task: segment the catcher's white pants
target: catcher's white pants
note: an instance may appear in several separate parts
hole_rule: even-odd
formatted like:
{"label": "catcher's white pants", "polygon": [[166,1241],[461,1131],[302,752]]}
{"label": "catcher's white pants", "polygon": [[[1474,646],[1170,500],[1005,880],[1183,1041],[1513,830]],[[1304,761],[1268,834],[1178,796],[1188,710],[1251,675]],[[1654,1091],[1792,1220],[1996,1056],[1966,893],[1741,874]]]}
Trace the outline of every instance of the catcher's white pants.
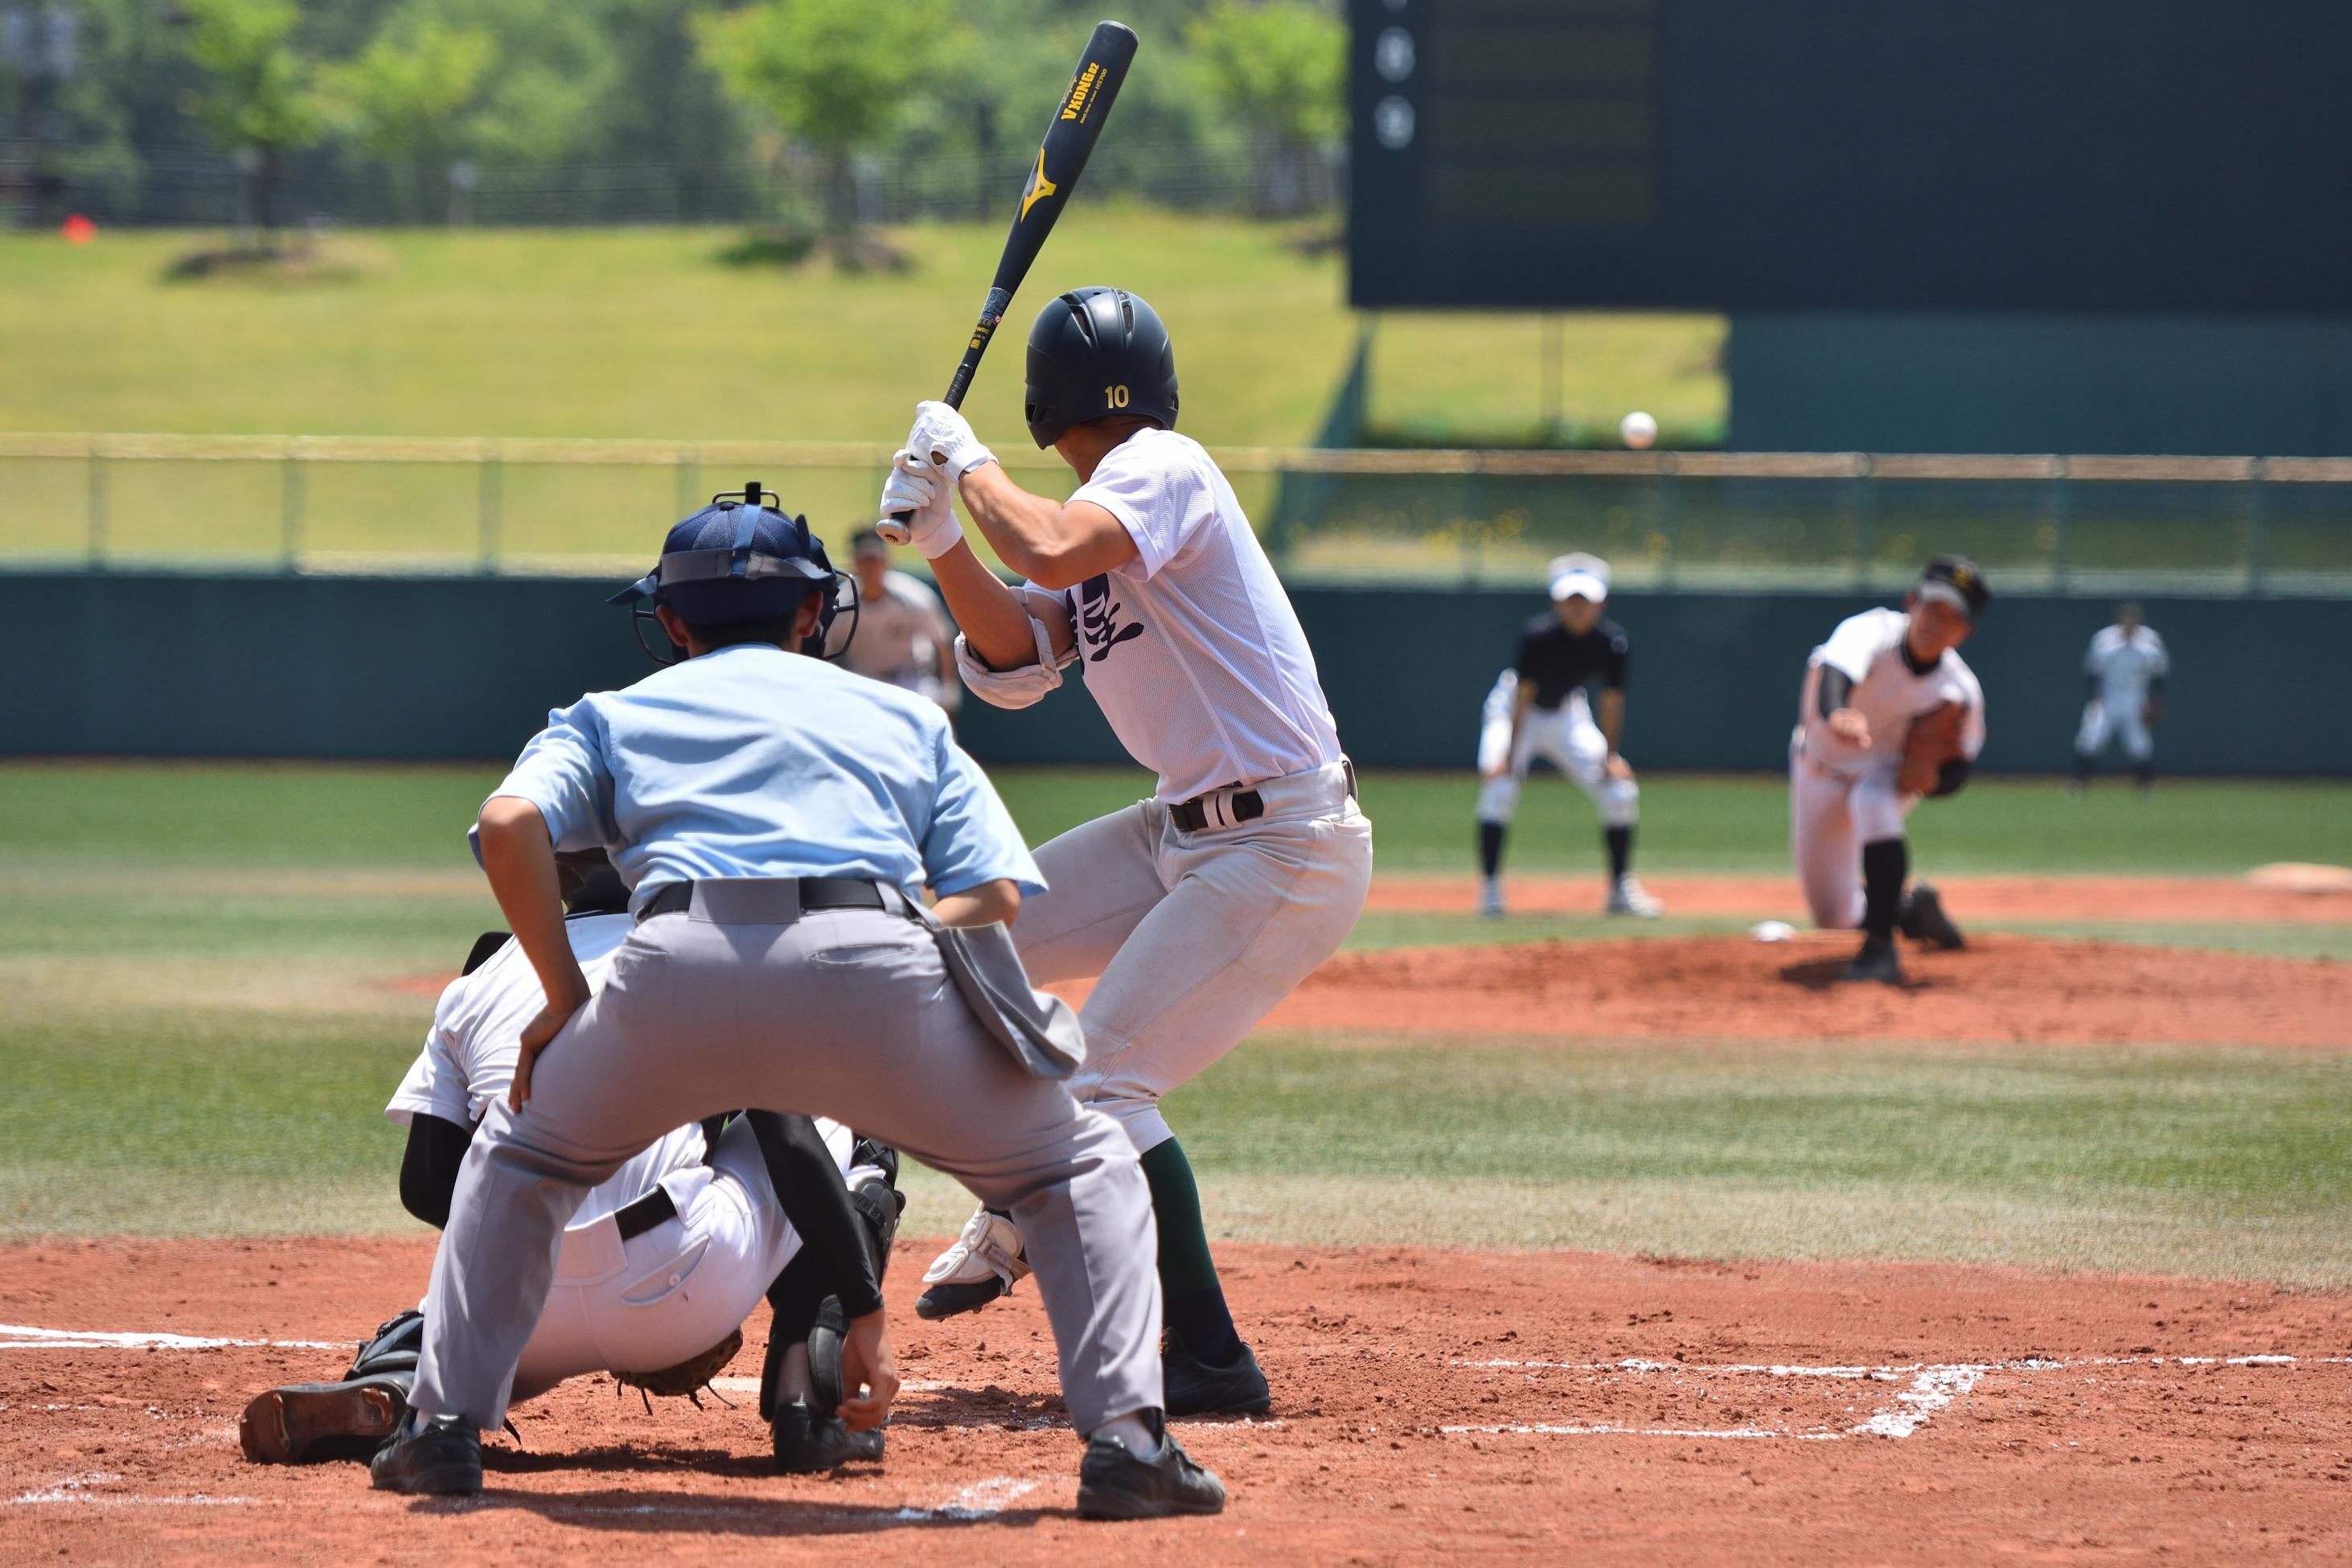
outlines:
{"label": "catcher's white pants", "polygon": [[1484,782],[1476,806],[1477,821],[1500,825],[1512,820],[1525,779],[1536,757],[1548,761],[1592,800],[1604,827],[1632,827],[1638,820],[1638,786],[1633,780],[1610,778],[1606,772],[1607,742],[1591,714],[1588,695],[1580,688],[1555,710],[1528,710],[1516,750],[1510,748],[1517,677],[1507,670],[1486,700],[1484,708],[1478,758],[1482,773],[1509,754],[1509,771]]}
{"label": "catcher's white pants", "polygon": [[1367,897],[1372,861],[1371,828],[1349,791],[1343,763],[1255,785],[1266,803],[1265,817],[1233,826],[1186,833],[1172,826],[1166,805],[1149,800],[1069,830],[1035,851],[1049,891],[1025,900],[1012,931],[1024,964],[1035,983],[1099,977],[1081,1012],[1088,1059],[1068,1082],[1073,1095],[1121,1122],[1140,1154],[1173,1136],[1160,1111],[1160,1097],[1210,1068],[1336,949],[1353,928]]}
{"label": "catcher's white pants", "polygon": [[2105,751],[2111,737],[2119,739],[2127,756],[2136,763],[2147,763],[2153,756],[2153,735],[2144,718],[2144,706],[2137,702],[2111,703],[2096,697],[2085,704],[2074,747],[2079,755],[2095,758]]}
{"label": "catcher's white pants", "polygon": [[[754,1134],[747,1122],[738,1119],[720,1137],[708,1164],[672,1171],[660,1181],[678,1210],[676,1216],[624,1242],[610,1214],[565,1229],[546,1306],[518,1364],[512,1399],[535,1397],[567,1378],[595,1371],[642,1373],[665,1370],[709,1350],[747,1320],[780,1271],[802,1247],[801,1238],[782,1212]],[[838,1122],[820,1121],[827,1145],[846,1176],[853,1134]]]}
{"label": "catcher's white pants", "polygon": [[1905,795],[1897,784],[1899,760],[1876,761],[1851,772],[1832,769],[1805,756],[1801,727],[1792,738],[1790,770],[1791,854],[1812,921],[1821,929],[1851,930],[1862,926],[1866,906],[1861,874],[1862,845],[1904,836],[1906,816],[1919,796]]}

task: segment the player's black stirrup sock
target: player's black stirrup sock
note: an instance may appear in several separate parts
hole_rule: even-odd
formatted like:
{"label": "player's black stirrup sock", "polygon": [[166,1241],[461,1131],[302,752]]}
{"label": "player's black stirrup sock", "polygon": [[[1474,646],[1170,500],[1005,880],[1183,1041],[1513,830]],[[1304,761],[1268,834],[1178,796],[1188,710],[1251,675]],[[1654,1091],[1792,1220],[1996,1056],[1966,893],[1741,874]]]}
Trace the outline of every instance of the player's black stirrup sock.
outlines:
{"label": "player's black stirrup sock", "polygon": [[1610,859],[1612,882],[1622,879],[1629,871],[1633,830],[1631,826],[1607,827],[1603,832]]}
{"label": "player's black stirrup sock", "polygon": [[2073,776],[2077,784],[2087,784],[2095,771],[2095,760],[2090,753],[2076,752]]}
{"label": "player's black stirrup sock", "polygon": [[1187,1158],[1177,1142],[1170,1138],[1140,1157],[1157,1215],[1159,1240],[1158,1266],[1162,1288],[1164,1325],[1189,1352],[1210,1365],[1227,1365],[1239,1359],[1242,1345],[1226,1304],[1209,1248],[1195,1181]]}
{"label": "player's black stirrup sock", "polygon": [[1507,828],[1505,824],[1479,821],[1478,826],[1478,849],[1482,874],[1490,880],[1499,875]]}
{"label": "player's black stirrup sock", "polygon": [[2137,765],[2136,773],[2138,787],[2144,790],[2153,787],[2155,773],[2155,766],[2152,760]]}
{"label": "player's black stirrup sock", "polygon": [[1891,939],[1895,930],[1908,871],[1907,841],[1899,837],[1874,841],[1862,846],[1862,865],[1866,903],[1863,930],[1871,939]]}

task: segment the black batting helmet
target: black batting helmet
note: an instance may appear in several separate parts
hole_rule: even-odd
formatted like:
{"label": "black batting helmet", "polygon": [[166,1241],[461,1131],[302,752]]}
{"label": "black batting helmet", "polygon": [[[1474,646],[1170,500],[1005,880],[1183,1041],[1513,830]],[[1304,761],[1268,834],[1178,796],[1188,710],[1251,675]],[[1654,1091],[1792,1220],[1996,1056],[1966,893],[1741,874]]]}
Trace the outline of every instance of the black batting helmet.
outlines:
{"label": "black batting helmet", "polygon": [[842,603],[842,578],[830,563],[822,541],[809,530],[804,517],[787,514],[773,505],[781,499],[754,481],[740,492],[720,492],[707,507],[672,527],[654,571],[606,601],[632,608],[641,646],[658,662],[667,662],[646,643],[645,620],[652,618],[650,605],[667,604],[691,626],[715,628],[793,616],[807,594],[821,594],[819,623],[803,650],[819,656]]}
{"label": "black batting helmet", "polygon": [[1097,286],[1071,290],[1048,303],[1034,322],[1027,341],[1025,418],[1038,447],[1048,447],[1073,425],[1112,415],[1132,414],[1156,420],[1162,427],[1174,428],[1178,409],[1178,384],[1168,331],[1155,311],[1141,298],[1116,289]]}

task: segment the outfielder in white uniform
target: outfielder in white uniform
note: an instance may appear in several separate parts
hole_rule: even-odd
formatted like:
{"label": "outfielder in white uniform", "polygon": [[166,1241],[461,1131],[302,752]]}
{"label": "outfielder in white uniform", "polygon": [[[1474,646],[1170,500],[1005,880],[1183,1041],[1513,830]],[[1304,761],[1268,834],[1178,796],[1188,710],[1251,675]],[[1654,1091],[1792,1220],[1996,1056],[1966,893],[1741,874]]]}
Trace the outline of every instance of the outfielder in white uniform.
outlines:
{"label": "outfielder in white uniform", "polygon": [[[1192,1173],[1160,1109],[1161,1096],[1213,1065],[1345,940],[1362,909],[1371,872],[1371,840],[1299,620],[1226,479],[1202,447],[1175,431],[1176,379],[1165,329],[1145,301],[1114,289],[1086,289],[1058,297],[1042,311],[1029,337],[1026,411],[1032,436],[1067,461],[1082,482],[1066,502],[1019,489],[953,408],[924,403],[883,498],[885,514],[904,513],[961,626],[956,657],[967,685],[993,705],[1024,708],[1061,685],[1064,668],[1084,660],[1085,683],[1125,748],[1160,777],[1153,798],[1059,836],[1035,853],[1049,890],[1027,900],[1013,932],[1028,972],[1041,981],[1097,977],[1081,1014],[1089,1054],[1072,1091],[1123,1123],[1140,1153],[1156,1209],[1168,1344],[1163,1362],[1170,1414],[1260,1413],[1270,1405],[1265,1376],[1234,1329],[1211,1258]],[[925,1316],[945,1316],[994,1300],[1024,1270],[1019,1233],[985,1208],[926,1275]],[[999,556],[1029,584],[1008,588],[965,545],[950,499],[958,492]]]}
{"label": "outfielder in white uniform", "polygon": [[[1632,842],[1638,817],[1639,784],[1619,748],[1623,725],[1631,638],[1602,613],[1610,582],[1607,563],[1580,552],[1557,558],[1550,566],[1552,612],[1531,619],[1523,631],[1514,665],[1500,675],[1484,704],[1477,760],[1483,784],[1476,806],[1482,883],[1479,913],[1498,918],[1506,911],[1500,874],[1506,834],[1528,770],[1538,756],[1549,761],[1591,800],[1600,815],[1610,870],[1604,913],[1655,918],[1664,905],[1643,888],[1631,870]],[[1598,723],[1590,687],[1600,685]]]}
{"label": "outfielder in white uniform", "polygon": [[[667,1134],[593,1189],[563,1233],[552,1289],[517,1368],[513,1398],[522,1402],[586,1372],[656,1375],[695,1362],[714,1372],[740,1342],[740,1327],[764,1296],[808,1296],[783,1278],[803,1249],[750,1119],[735,1118],[711,1143],[705,1123],[688,1123]],[[401,1183],[404,1205],[429,1225],[445,1224],[459,1157],[474,1129],[512,1087],[521,1030],[545,1003],[540,983],[518,945],[495,932],[440,998],[425,1045],[386,1106],[385,1116],[411,1134]],[[404,1410],[423,1314],[409,1311],[383,1324],[343,1381],[270,1389],[249,1404],[240,1431],[248,1458],[284,1462],[373,1447]],[[829,1409],[814,1412],[807,1337],[816,1312],[772,1342],[762,1407],[795,1406],[780,1423],[779,1460],[793,1470],[831,1468],[850,1458],[879,1458],[882,1433],[848,1433]],[[867,1249],[885,1253],[898,1205],[890,1187],[896,1156],[822,1119],[810,1125],[823,1150],[816,1172],[804,1160],[798,1175],[859,1189],[881,1186],[883,1205],[861,1204],[874,1234]],[[601,989],[632,923],[620,881],[606,869],[588,880],[611,895],[590,895],[564,926],[589,985]]]}
{"label": "outfielder in white uniform", "polygon": [[1922,795],[1905,792],[1899,781],[1905,741],[1912,722],[1950,703],[1961,705],[1960,758],[1946,765],[1928,795],[1948,795],[1960,789],[1986,736],[1982,689],[1958,652],[1990,598],[1979,570],[1965,558],[1945,557],[1931,563],[1906,598],[1906,610],[1873,609],[1844,620],[1809,658],[1790,751],[1791,854],[1814,924],[1824,929],[1863,930],[1865,942],[1843,977],[1897,984],[1903,977],[1893,938],[1897,930],[1932,946],[1958,947],[1963,942],[1932,885],[1905,889],[1910,868],[1905,819]]}
{"label": "outfielder in white uniform", "polygon": [[2084,667],[2091,689],[2074,743],[2075,769],[2071,790],[2078,795],[2085,789],[2110,739],[2118,740],[2134,764],[2138,786],[2144,792],[2152,789],[2154,779],[2153,730],[2162,718],[2166,681],[2169,672],[2168,656],[2161,637],[2143,623],[2139,605],[2128,602],[2119,607],[2116,623],[2098,632],[2090,642]]}
{"label": "outfielder in white uniform", "polygon": [[873,528],[856,532],[852,541],[856,605],[856,621],[845,616],[833,630],[832,642],[844,646],[838,658],[847,669],[929,697],[952,717],[961,706],[962,689],[951,668],[955,630],[937,594],[919,578],[888,567],[888,546]]}

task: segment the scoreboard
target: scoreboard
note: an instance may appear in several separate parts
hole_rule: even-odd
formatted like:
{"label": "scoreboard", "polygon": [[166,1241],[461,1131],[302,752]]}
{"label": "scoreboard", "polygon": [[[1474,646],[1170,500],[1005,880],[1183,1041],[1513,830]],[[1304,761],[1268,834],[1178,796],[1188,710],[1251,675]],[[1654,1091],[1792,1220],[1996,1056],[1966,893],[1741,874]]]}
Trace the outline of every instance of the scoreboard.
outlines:
{"label": "scoreboard", "polygon": [[1350,300],[1359,307],[2352,314],[2352,5],[2343,0],[1351,0]]}

